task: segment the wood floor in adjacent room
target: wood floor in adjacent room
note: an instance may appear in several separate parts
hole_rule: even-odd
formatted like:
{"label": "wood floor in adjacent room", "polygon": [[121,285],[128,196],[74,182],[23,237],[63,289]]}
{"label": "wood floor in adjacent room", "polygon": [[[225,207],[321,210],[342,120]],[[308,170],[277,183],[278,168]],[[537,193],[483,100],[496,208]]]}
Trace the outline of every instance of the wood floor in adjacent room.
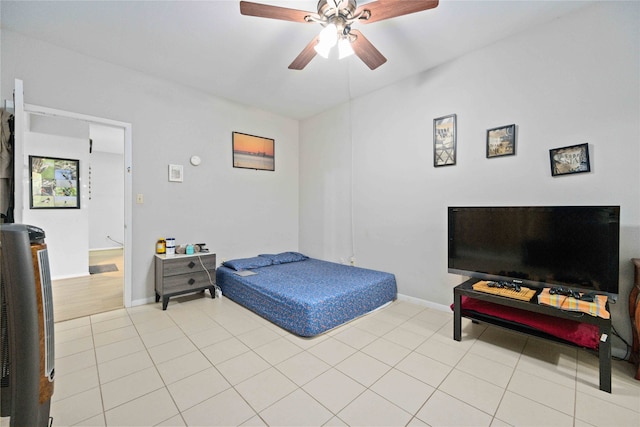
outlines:
{"label": "wood floor in adjacent room", "polygon": [[89,265],[97,265],[116,264],[118,271],[99,273],[75,278],[56,280],[52,281],[53,304],[54,310],[54,321],[59,322],[122,308],[123,304],[124,268],[123,249],[118,249],[109,250],[91,251],[89,257]]}

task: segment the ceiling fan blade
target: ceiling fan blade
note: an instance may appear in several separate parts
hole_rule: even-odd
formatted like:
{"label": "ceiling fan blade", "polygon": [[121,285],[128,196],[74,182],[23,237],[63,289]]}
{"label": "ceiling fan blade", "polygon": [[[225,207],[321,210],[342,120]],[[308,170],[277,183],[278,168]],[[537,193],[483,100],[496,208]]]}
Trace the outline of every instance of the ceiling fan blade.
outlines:
{"label": "ceiling fan blade", "polygon": [[357,37],[351,43],[355,54],[372,70],[373,70],[386,62],[387,60],[373,45],[369,40],[364,37],[360,31],[352,29],[349,33]]}
{"label": "ceiling fan blade", "polygon": [[280,7],[244,1],[240,1],[240,11],[242,15],[254,16],[259,17],[283,20],[296,22],[307,23],[305,16],[316,15],[315,13],[301,10]]}
{"label": "ceiling fan blade", "polygon": [[361,19],[357,22],[365,24],[409,14],[434,8],[438,6],[439,2],[438,0],[379,0],[360,6],[355,13],[356,15],[364,10],[368,10],[372,13],[369,19]]}
{"label": "ceiling fan blade", "polygon": [[318,37],[315,37],[301,52],[294,60],[289,66],[288,68],[294,70],[301,70],[315,57],[316,53],[314,48],[318,42]]}

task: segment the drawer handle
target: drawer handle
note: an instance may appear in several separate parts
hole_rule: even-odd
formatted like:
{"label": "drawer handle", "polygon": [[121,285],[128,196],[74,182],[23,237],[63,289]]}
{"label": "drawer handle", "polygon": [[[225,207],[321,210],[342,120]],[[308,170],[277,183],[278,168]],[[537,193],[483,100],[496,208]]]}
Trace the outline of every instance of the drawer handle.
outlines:
{"label": "drawer handle", "polygon": [[196,281],[192,278],[190,278],[188,282],[189,285],[193,285]]}
{"label": "drawer handle", "polygon": [[189,269],[190,268],[193,268],[196,264],[192,261],[188,264]]}

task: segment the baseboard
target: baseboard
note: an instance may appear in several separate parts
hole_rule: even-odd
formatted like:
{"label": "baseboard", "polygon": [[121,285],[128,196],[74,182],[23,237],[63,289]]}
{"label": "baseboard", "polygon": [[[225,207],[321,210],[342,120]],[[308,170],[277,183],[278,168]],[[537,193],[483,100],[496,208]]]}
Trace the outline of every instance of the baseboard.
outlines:
{"label": "baseboard", "polygon": [[425,300],[414,297],[401,294],[397,294],[398,300],[412,303],[418,305],[446,312],[452,312],[450,306],[440,304]]}
{"label": "baseboard", "polygon": [[146,298],[134,300],[131,303],[131,307],[142,305],[150,304],[151,303],[155,303],[155,297],[150,297]]}

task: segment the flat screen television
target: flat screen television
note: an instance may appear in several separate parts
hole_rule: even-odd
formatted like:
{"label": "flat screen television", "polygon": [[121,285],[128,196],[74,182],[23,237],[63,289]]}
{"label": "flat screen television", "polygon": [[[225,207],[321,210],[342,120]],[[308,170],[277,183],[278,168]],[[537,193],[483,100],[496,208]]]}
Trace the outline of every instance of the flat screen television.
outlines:
{"label": "flat screen television", "polygon": [[485,280],[513,282],[536,288],[561,286],[584,292],[596,292],[608,295],[615,300],[618,294],[619,266],[620,206],[532,206],[528,207],[448,207],[448,272]]}

